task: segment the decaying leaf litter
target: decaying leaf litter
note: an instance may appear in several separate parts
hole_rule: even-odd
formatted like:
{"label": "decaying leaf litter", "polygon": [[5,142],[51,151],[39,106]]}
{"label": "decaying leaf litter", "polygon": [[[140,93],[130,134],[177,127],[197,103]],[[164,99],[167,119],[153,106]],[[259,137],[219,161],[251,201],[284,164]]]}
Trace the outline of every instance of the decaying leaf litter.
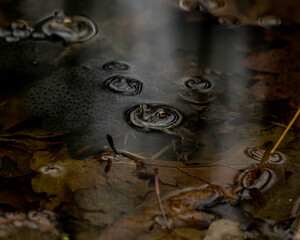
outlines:
{"label": "decaying leaf litter", "polygon": [[[19,227],[26,230],[35,228],[51,239],[64,237],[64,230],[56,230],[57,222],[53,221],[52,213],[31,212],[38,209],[46,209],[54,212],[60,217],[79,227],[78,236],[91,235],[104,239],[133,239],[137,237],[142,239],[217,239],[228,236],[238,239],[258,239],[267,238],[292,239],[299,223],[299,190],[297,189],[298,175],[299,138],[297,134],[299,118],[294,124],[275,153],[280,156],[280,160],[276,161],[266,157],[272,151],[268,147],[268,141],[272,140],[274,145],[296,112],[299,102],[297,98],[297,87],[289,88],[290,85],[297,86],[297,36],[294,31],[287,36],[282,37],[279,30],[274,32],[265,31],[265,42],[273,44],[283,37],[290,45],[260,51],[238,47],[242,52],[246,49],[249,55],[241,64],[254,71],[248,77],[250,85],[246,86],[236,79],[243,79],[245,75],[227,73],[223,75],[204,68],[198,62],[197,57],[184,51],[179,62],[188,60],[189,72],[203,72],[208,76],[217,75],[214,79],[217,90],[213,92],[216,98],[212,104],[200,105],[187,102],[179,103],[187,108],[188,120],[184,124],[194,131],[199,141],[198,147],[185,159],[169,162],[170,158],[177,160],[181,149],[173,146],[178,144],[179,137],[166,136],[168,146],[148,152],[144,147],[141,153],[123,142],[126,135],[129,142],[139,141],[140,136],[146,139],[147,135],[137,133],[137,141],[131,133],[121,132],[118,137],[113,133],[112,137],[117,140],[113,151],[104,151],[103,145],[109,146],[104,137],[93,145],[93,149],[101,148],[101,153],[80,155],[74,154],[74,149],[64,137],[69,131],[41,129],[31,122],[36,121],[30,114],[24,113],[21,100],[16,98],[4,99],[1,105],[1,159],[1,195],[10,197],[0,197],[1,211],[5,214],[16,211],[15,215],[7,216],[3,226],[14,228],[11,224],[20,219],[25,223]],[[180,95],[176,94],[178,75],[168,72],[164,74],[173,91],[167,95],[171,99],[180,99]],[[162,207],[157,207],[157,185],[159,185]],[[35,222],[37,218],[46,219],[48,228],[44,225]],[[216,229],[226,229],[215,236]],[[265,156],[265,162],[261,163],[257,160]],[[115,51],[122,55],[123,47]],[[220,78],[226,80],[226,85],[221,84]],[[267,108],[263,116],[260,108]],[[85,152],[84,146],[77,151]],[[101,233],[96,233],[96,229],[101,229]],[[6,232],[3,236],[8,236],[11,232]],[[93,226],[87,232],[87,226]],[[198,127],[199,123],[206,127]]]}

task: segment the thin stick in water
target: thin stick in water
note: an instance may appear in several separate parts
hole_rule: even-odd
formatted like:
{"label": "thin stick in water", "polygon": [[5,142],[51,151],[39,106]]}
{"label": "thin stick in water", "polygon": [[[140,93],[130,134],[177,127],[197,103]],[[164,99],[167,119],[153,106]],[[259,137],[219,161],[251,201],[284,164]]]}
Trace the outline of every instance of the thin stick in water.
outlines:
{"label": "thin stick in water", "polygon": [[271,151],[270,154],[273,154],[283,139],[291,127],[298,117],[300,113],[300,108],[299,106],[298,110],[283,133],[280,138],[275,145]]}
{"label": "thin stick in water", "polygon": [[159,183],[158,170],[157,168],[154,169],[155,173],[155,189],[157,201],[159,209],[162,215],[164,221],[166,225],[168,231],[171,237],[176,240],[177,239],[170,225],[169,224],[164,211],[160,195]]}
{"label": "thin stick in water", "polygon": [[149,159],[157,159],[159,157],[168,150],[169,150],[170,146],[168,145],[167,145],[158,152]]}

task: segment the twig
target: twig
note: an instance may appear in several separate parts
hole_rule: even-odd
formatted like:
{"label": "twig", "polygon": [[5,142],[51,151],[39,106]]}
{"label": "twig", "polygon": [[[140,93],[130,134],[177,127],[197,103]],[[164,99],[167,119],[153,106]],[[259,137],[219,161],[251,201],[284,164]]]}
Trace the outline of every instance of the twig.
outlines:
{"label": "twig", "polygon": [[119,154],[121,154],[116,150],[112,136],[109,134],[107,134],[107,140],[111,148],[114,152],[115,153],[118,155]]}
{"label": "twig", "polygon": [[4,107],[9,101],[9,98],[0,103],[0,107]]}
{"label": "twig", "polygon": [[291,127],[298,117],[300,113],[300,106],[297,111],[292,120],[291,120],[289,124],[283,133],[280,138],[275,145],[271,151],[270,154],[273,154],[283,139]]}
{"label": "twig", "polygon": [[[143,157],[136,154],[129,153],[125,152],[119,152],[115,147],[112,136],[108,134],[107,135],[107,139],[111,148],[112,148],[113,152],[117,154],[117,155],[121,155],[131,160],[137,164],[142,165],[142,164],[147,165],[154,167],[158,167],[175,168],[177,169],[182,168],[192,168],[211,167],[222,167],[231,169],[237,171],[242,171],[239,169],[237,169],[227,165],[214,164],[212,165],[171,165],[155,163],[150,163],[154,160],[152,158],[148,159]],[[136,159],[132,158],[134,157],[138,158]],[[160,152],[161,152],[164,150],[162,149]],[[155,154],[158,155],[158,154],[159,153]],[[164,147],[165,148],[168,146]]]}
{"label": "twig", "polygon": [[251,183],[253,184],[256,179],[260,176],[261,171],[260,171],[264,165],[275,151],[287,133],[291,127],[298,117],[300,113],[300,108],[299,106],[298,110],[281,136],[271,151],[267,146],[266,148],[261,161],[259,165],[252,171],[251,178]]}
{"label": "twig", "polygon": [[149,159],[155,159],[162,155],[164,153],[169,150],[170,146],[168,145],[167,145],[158,152]]}
{"label": "twig", "polygon": [[165,212],[163,208],[163,207],[160,195],[159,183],[158,170],[157,168],[154,169],[155,173],[155,187],[156,197],[158,205],[158,207],[161,213],[166,226],[168,231],[173,239],[176,239],[176,236],[175,236],[173,231],[167,220]]}

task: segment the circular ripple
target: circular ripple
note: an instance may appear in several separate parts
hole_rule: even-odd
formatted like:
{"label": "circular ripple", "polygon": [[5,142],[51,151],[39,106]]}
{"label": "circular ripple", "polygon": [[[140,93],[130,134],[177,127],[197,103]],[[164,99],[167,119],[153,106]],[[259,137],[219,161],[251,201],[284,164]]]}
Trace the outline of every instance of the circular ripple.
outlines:
{"label": "circular ripple", "polygon": [[[127,121],[132,125],[141,129],[145,131],[156,130],[163,130],[178,126],[182,123],[183,119],[183,115],[176,109],[172,107],[166,105],[156,104],[139,104],[141,105],[136,105],[130,108],[126,113]],[[142,108],[145,111],[141,111]],[[163,118],[162,115],[163,112]]]}
{"label": "circular ripple", "polygon": [[59,36],[67,42],[84,42],[90,40],[97,32],[97,27],[95,23],[87,17],[75,15],[71,16],[67,16],[61,12],[57,12],[55,15],[44,20],[40,23],[42,32],[48,36],[54,36],[52,35]]}
{"label": "circular ripple", "polygon": [[133,96],[139,94],[142,90],[142,82],[134,78],[128,77],[126,76],[116,75],[109,78],[103,83],[103,87],[109,91],[115,93],[122,95],[129,96]]}
{"label": "circular ripple", "polygon": [[[263,156],[266,150],[260,147],[253,147],[251,148],[246,149],[246,154],[250,157],[254,159],[254,160],[261,161]],[[274,152],[270,157],[267,162],[272,163],[279,163],[283,161],[283,158],[281,154],[277,152]]]}
{"label": "circular ripple", "polygon": [[225,16],[220,16],[218,20],[219,24],[225,27],[235,27],[239,25],[240,25],[241,21],[236,17],[231,15],[227,15]]}
{"label": "circular ripple", "polygon": [[130,65],[123,61],[119,60],[115,60],[104,64],[103,67],[104,70],[109,71],[125,71],[130,70]]}
{"label": "circular ripple", "polygon": [[258,20],[258,25],[262,26],[260,27],[268,28],[277,27],[281,25],[281,19],[275,16],[270,15],[266,15],[266,16],[259,17]]}
{"label": "circular ripple", "polygon": [[253,182],[252,177],[253,171],[255,171],[255,169],[250,169],[245,171],[241,174],[239,176],[237,180],[246,191],[243,192],[243,197],[246,199],[251,199],[251,197],[248,190],[246,189],[251,189],[255,188],[258,189],[263,192],[269,189],[273,186],[276,181],[276,177],[275,172],[270,169],[266,168],[262,168],[261,171],[260,175]]}
{"label": "circular ripple", "polygon": [[193,77],[188,77],[184,79],[183,78],[182,85],[185,86],[187,89],[192,90],[202,91],[205,92],[210,91],[210,90],[212,87],[212,82],[207,79],[203,77],[197,76]]}
{"label": "circular ripple", "polygon": [[184,100],[190,102],[200,104],[204,104],[210,102],[216,98],[212,95],[212,91],[213,83],[208,79],[205,77],[195,76],[193,77],[188,77],[184,78],[181,84],[183,87],[182,91],[179,94]]}

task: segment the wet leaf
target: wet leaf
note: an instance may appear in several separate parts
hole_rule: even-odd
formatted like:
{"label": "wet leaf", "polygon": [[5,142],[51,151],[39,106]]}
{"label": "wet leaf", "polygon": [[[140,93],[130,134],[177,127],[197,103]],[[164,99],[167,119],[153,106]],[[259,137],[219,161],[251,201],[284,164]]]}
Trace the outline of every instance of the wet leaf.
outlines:
{"label": "wet leaf", "polygon": [[26,120],[29,116],[24,113],[22,104],[18,99],[14,98],[10,98],[0,103],[0,114],[1,118],[0,123],[0,133],[4,132],[10,129],[16,125]]}

